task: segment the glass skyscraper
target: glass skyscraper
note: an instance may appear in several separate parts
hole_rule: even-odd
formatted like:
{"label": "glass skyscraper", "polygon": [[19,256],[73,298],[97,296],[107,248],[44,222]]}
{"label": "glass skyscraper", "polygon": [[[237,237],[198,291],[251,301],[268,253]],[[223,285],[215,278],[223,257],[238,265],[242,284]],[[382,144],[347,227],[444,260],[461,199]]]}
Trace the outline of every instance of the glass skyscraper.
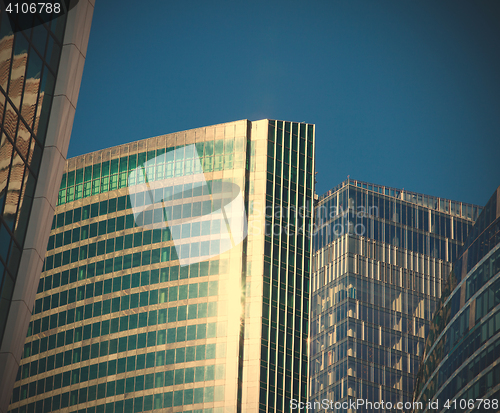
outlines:
{"label": "glass skyscraper", "polygon": [[415,412],[468,411],[482,412],[489,411],[499,411],[500,407],[500,274],[500,186],[487,203],[475,224],[451,273],[444,284],[441,302],[432,322],[422,362],[415,387]]}
{"label": "glass skyscraper", "polygon": [[[17,2],[0,1],[0,239],[0,412],[6,413],[19,364],[44,257],[57,195],[57,183],[62,174],[69,141],[86,53],[94,1],[82,0],[62,3],[59,8],[53,8],[51,3],[44,3],[45,13],[26,13],[25,4],[19,6],[19,15],[15,11]],[[34,2],[35,7],[39,12],[42,4]],[[67,13],[65,4],[70,4],[71,10]]]}
{"label": "glass skyscraper", "polygon": [[[310,402],[362,400],[374,403],[383,401],[394,405],[386,411],[399,411],[394,404],[412,400],[413,386],[430,321],[441,293],[443,280],[449,274],[451,263],[456,257],[480,210],[477,206],[348,179],[319,199],[315,207],[315,224],[311,310]],[[385,411],[381,405],[360,405],[356,411]],[[322,411],[333,406],[316,404],[315,411]],[[338,411],[348,411],[349,404],[337,405]]]}
{"label": "glass skyscraper", "polygon": [[126,413],[156,410],[212,413],[227,412],[289,412],[289,398],[306,399],[309,292],[313,180],[314,125],[270,120],[252,121],[243,120],[142,140],[67,160],[41,278],[10,408],[15,413],[33,412]]}

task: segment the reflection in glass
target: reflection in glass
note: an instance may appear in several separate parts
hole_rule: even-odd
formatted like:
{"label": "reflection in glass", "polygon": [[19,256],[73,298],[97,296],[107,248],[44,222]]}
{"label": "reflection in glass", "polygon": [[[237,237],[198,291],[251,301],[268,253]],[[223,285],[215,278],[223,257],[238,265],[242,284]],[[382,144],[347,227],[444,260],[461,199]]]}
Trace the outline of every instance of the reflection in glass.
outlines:
{"label": "reflection in glass", "polygon": [[[33,45],[29,41],[31,30],[14,30],[5,11],[0,18],[0,119],[4,128],[0,139],[0,224],[2,236],[2,243],[5,247],[0,254],[0,294],[8,303],[13,290],[7,285],[6,280],[15,280],[25,236],[43,148],[36,143],[36,139],[43,143],[51,101],[43,96],[53,96],[55,73],[59,61],[60,43],[50,33],[49,25],[41,25],[34,28]],[[44,58],[47,38],[50,44],[50,56],[52,67],[50,71]],[[8,306],[0,308],[0,319],[5,320]],[[54,19],[62,21],[52,23],[64,29],[65,19]],[[4,326],[0,324],[0,343],[3,336]]]}

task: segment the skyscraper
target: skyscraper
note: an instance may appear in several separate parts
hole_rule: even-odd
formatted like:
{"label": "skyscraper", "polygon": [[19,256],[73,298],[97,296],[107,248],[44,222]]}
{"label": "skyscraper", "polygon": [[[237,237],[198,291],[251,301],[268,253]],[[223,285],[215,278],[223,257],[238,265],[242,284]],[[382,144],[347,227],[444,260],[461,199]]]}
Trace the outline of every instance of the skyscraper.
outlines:
{"label": "skyscraper", "polygon": [[83,413],[146,411],[246,412],[289,411],[288,398],[306,398],[310,256],[313,177],[314,125],[269,120],[251,122],[243,120],[143,140],[73,158],[66,162],[42,275],[10,409],[14,412],[53,412],[66,408]]}
{"label": "skyscraper", "polygon": [[94,0],[71,1],[72,9],[67,13],[64,3],[59,4],[60,8],[53,8],[51,3],[43,3],[44,13],[39,13],[42,3],[34,3],[37,13],[23,11],[22,5],[17,15],[14,2],[1,2],[0,21],[0,271],[0,373],[0,412],[6,412],[19,363],[38,283],[40,276],[57,195],[57,182],[61,177],[68,146],[83,68],[92,17]]}
{"label": "skyscraper", "polygon": [[[358,405],[358,411],[366,411],[366,407],[383,411],[398,411],[396,402],[411,402],[414,381],[430,320],[442,291],[442,283],[480,210],[477,206],[348,179],[320,198],[315,207],[315,225],[311,311],[311,357],[310,402],[320,402],[325,399],[337,402],[358,399],[374,403],[382,401],[392,403],[392,409],[387,405]],[[316,406],[315,412],[325,408]]]}
{"label": "skyscraper", "polygon": [[415,412],[440,411],[444,410],[457,411],[498,411],[500,407],[500,310],[498,305],[500,301],[500,186],[494,193],[478,218],[451,273],[444,284],[441,302],[431,324],[430,331],[415,387]]}

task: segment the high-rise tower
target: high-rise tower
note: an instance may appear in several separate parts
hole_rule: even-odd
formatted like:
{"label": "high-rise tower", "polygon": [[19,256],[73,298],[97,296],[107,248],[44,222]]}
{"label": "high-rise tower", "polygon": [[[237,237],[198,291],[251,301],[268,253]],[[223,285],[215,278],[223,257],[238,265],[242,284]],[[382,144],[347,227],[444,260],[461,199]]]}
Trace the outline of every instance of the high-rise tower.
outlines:
{"label": "high-rise tower", "polygon": [[57,184],[62,174],[71,132],[86,53],[94,5],[94,0],[73,0],[62,2],[16,2],[0,1],[0,251],[0,412],[6,412],[18,368],[43,262],[58,190]]}
{"label": "high-rise tower", "polygon": [[252,122],[244,120],[142,140],[70,159],[66,164],[41,279],[11,405],[11,412],[55,412],[61,409],[89,413],[147,411],[246,412],[289,411],[288,398],[306,398],[310,256],[313,177],[314,125],[268,120]]}
{"label": "high-rise tower", "polygon": [[452,271],[444,284],[441,302],[433,318],[422,362],[417,377],[414,395],[414,412],[447,411],[498,411],[500,407],[500,282],[500,186],[494,193],[478,218],[468,237],[458,260],[454,263]]}
{"label": "high-rise tower", "polygon": [[[451,265],[480,211],[479,207],[467,204],[353,180],[348,180],[320,198],[315,207],[315,225],[311,313],[311,367],[310,402],[320,402],[325,399],[337,402],[352,400],[392,403],[392,408],[385,404],[387,411],[398,411],[397,402],[411,402],[414,383],[429,323],[441,293],[442,282],[449,273]],[[371,405],[372,409],[384,411],[383,405]],[[358,405],[358,411],[365,411],[367,406]],[[325,408],[317,405],[316,412]]]}

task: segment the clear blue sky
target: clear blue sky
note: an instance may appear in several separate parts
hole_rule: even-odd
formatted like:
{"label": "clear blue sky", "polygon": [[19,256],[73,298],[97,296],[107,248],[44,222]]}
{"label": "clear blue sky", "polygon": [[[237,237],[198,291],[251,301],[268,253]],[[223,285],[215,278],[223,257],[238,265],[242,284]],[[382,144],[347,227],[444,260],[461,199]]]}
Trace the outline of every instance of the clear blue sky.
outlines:
{"label": "clear blue sky", "polygon": [[97,0],[68,157],[158,135],[242,119],[256,120],[266,118],[316,123],[316,149],[317,191],[320,195],[350,176],[356,179],[483,205],[500,183],[500,1],[383,1],[332,0],[318,1],[163,1]]}

